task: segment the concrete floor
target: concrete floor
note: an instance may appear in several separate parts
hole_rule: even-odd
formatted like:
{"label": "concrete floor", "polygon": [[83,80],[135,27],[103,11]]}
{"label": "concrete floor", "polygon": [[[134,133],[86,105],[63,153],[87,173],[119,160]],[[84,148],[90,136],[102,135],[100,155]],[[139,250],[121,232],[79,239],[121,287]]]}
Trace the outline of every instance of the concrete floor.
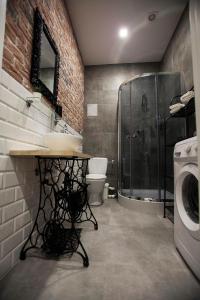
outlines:
{"label": "concrete floor", "polygon": [[16,266],[0,284],[0,300],[36,300],[57,300],[61,299],[74,300],[141,300],[145,299],[150,300],[191,300],[200,299],[200,286],[184,263],[174,247],[173,238],[173,228],[171,222],[158,216],[144,215],[123,208],[114,200],[109,200],[105,205],[94,209],[94,212],[99,222],[99,230],[95,232],[89,223],[84,225],[82,236],[82,240],[88,253],[90,260],[90,264],[89,268],[83,268],[81,260],[79,256],[74,255],[70,261],[66,257],[59,260],[48,260],[30,257]]}

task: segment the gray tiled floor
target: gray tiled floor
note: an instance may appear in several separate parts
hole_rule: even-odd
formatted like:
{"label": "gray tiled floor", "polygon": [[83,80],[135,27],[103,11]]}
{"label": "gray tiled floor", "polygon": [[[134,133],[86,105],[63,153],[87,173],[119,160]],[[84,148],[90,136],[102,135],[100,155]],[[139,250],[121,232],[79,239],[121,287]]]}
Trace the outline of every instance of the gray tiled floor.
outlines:
{"label": "gray tiled floor", "polygon": [[57,300],[62,299],[73,300],[141,300],[145,299],[150,300],[191,300],[200,299],[200,285],[185,265],[174,246],[173,239],[173,228],[170,222],[158,216],[144,215],[122,208],[115,200],[109,200],[106,205],[94,209],[94,212],[99,222],[99,230],[95,232],[90,224],[85,224],[82,234],[82,240],[89,255],[90,259],[90,264],[89,268],[83,268],[79,256],[75,256],[69,261],[66,257],[59,260],[47,260],[30,257],[16,266],[0,284],[0,300],[36,300]]}

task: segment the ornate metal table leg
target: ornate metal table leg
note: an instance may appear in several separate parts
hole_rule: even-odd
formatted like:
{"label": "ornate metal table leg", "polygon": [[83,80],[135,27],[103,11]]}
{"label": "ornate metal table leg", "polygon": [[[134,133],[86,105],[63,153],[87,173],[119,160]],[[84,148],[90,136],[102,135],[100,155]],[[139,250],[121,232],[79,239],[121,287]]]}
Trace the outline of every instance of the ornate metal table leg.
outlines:
{"label": "ornate metal table leg", "polygon": [[76,251],[76,253],[80,255],[82,257],[83,261],[83,265],[84,267],[88,267],[89,265],[89,259],[87,254],[83,246],[83,244],[82,244],[78,234],[77,235],[77,231],[73,223],[72,225],[72,229],[73,229],[75,234],[78,241],[78,243],[81,248],[83,252],[83,255],[80,251]]}
{"label": "ornate metal table leg", "polygon": [[[27,251],[34,248],[40,249],[42,248],[47,254],[54,255],[69,254],[70,256],[76,253],[82,257],[84,266],[89,267],[89,260],[78,233],[81,230],[75,228],[75,223],[80,223],[88,221],[92,222],[96,231],[98,228],[98,224],[93,214],[87,199],[87,191],[86,176],[88,161],[87,159],[47,158],[38,157],[38,163],[40,178],[40,195],[38,209],[33,227],[20,253],[20,259],[25,260]],[[65,229],[65,223],[67,220],[71,225],[71,229]],[[81,251],[78,250],[79,246]]]}
{"label": "ornate metal table leg", "polygon": [[[31,249],[36,248],[40,249],[39,248],[37,245],[39,241],[40,236],[42,236],[42,232],[40,230],[38,222],[39,217],[41,212],[43,212],[44,216],[44,220],[45,218],[45,214],[44,209],[45,203],[46,202],[42,203],[42,185],[41,168],[40,161],[38,158],[38,163],[40,179],[40,193],[39,200],[38,209],[34,223],[31,231],[24,245],[21,250],[20,254],[20,258],[21,260],[25,260],[26,256],[26,252]],[[33,237],[34,233],[37,236]]]}
{"label": "ornate metal table leg", "polygon": [[[80,223],[89,221],[93,223],[95,231],[96,230],[98,230],[98,224],[96,219],[92,211],[88,201],[87,190],[86,188],[84,196],[84,205],[83,205],[79,216],[76,220],[76,223]],[[74,181],[81,181],[83,185],[87,186],[86,181],[86,177],[88,166],[88,159],[80,159],[76,158],[74,162],[74,168],[73,172],[72,177]]]}
{"label": "ornate metal table leg", "polygon": [[[85,194],[87,191],[86,186],[80,178],[74,179],[74,166],[75,160],[63,158],[64,159],[52,158],[51,159],[38,157],[38,162],[40,178],[40,195],[38,209],[35,221],[31,231],[20,253],[20,259],[24,260],[28,250],[35,248],[44,250],[46,254],[57,256],[63,254],[67,254],[71,256],[75,253],[79,254],[83,260],[83,265],[87,268],[89,265],[89,260],[86,252],[80,240],[80,235],[77,233],[81,230],[75,228],[76,219],[81,215],[80,210],[87,200]],[[67,221],[71,223],[71,229],[66,229],[64,223]],[[41,243],[38,242],[41,237]]]}

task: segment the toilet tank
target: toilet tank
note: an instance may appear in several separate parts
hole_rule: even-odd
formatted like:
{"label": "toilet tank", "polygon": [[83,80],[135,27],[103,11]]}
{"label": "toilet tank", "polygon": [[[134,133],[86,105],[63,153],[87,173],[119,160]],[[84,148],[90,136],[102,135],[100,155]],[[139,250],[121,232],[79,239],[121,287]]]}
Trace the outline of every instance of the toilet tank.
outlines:
{"label": "toilet tank", "polygon": [[91,158],[89,161],[88,167],[89,173],[90,174],[100,174],[105,175],[107,170],[107,165],[108,161],[107,158],[94,157],[96,158]]}

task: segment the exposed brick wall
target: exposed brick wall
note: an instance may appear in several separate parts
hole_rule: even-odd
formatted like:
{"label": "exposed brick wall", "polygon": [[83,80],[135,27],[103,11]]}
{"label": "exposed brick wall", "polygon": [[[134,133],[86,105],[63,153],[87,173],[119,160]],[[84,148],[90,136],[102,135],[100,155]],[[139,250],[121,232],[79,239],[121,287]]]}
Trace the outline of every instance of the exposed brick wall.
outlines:
{"label": "exposed brick wall", "polygon": [[68,14],[63,0],[8,0],[7,9],[6,22],[5,39],[3,59],[3,68],[7,72],[25,87],[31,91],[32,91],[32,87],[30,83],[31,55],[32,51],[32,42],[34,19],[34,9],[38,7],[42,16],[45,21],[54,40],[59,50],[60,56],[60,72],[58,95],[58,102],[62,105],[63,111],[63,118],[68,124],[78,131],[82,130],[83,122],[84,83],[84,69],[78,48],[73,33]]}

